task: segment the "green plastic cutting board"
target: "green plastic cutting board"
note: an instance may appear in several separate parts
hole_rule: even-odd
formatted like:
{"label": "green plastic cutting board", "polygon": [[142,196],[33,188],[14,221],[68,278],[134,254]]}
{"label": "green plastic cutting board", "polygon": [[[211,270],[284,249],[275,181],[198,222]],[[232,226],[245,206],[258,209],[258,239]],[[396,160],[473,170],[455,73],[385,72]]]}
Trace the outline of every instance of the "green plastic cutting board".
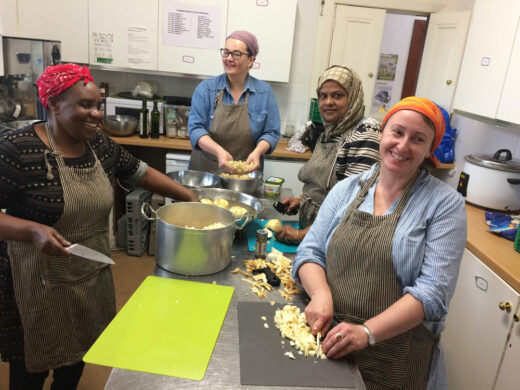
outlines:
{"label": "green plastic cutting board", "polygon": [[233,287],[149,276],[143,282],[85,355],[83,360],[89,363],[157,374],[199,380],[203,379],[207,367],[234,291]]}

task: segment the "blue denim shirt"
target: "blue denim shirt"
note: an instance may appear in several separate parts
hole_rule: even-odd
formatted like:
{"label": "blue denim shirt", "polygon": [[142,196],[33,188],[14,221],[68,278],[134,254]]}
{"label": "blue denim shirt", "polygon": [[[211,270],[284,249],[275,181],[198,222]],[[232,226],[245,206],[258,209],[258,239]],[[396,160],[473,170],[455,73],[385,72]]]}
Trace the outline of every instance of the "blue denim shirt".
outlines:
{"label": "blue denim shirt", "polygon": [[[280,136],[280,117],[278,107],[275,96],[270,85],[253,77],[248,75],[239,103],[244,102],[245,96],[245,92],[249,89],[248,111],[252,133],[254,139],[256,144],[261,140],[267,141],[271,146],[267,154],[270,154],[275,148]],[[234,104],[234,100],[231,94],[225,73],[205,80],[198,85],[193,94],[188,124],[188,128],[190,136],[190,141],[192,149],[200,149],[197,145],[198,140],[204,135],[209,135],[208,131],[212,121],[215,109],[214,104],[216,95],[220,90],[224,90],[222,102],[226,104]]]}

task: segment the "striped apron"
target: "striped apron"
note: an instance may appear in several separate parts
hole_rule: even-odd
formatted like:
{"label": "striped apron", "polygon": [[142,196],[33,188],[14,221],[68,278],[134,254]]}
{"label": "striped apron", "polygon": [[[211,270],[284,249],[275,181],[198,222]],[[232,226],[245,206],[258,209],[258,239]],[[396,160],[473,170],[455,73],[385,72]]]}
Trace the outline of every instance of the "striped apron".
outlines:
{"label": "striped apron", "polygon": [[335,174],[335,169],[337,156],[349,133],[347,131],[339,141],[328,139],[322,134],[319,138],[311,157],[300,170],[298,174],[298,178],[303,184],[303,197],[300,203],[299,214],[299,226],[303,229],[311,225],[315,219],[322,203],[329,191],[337,182],[337,178]]}
{"label": "striped apron", "polygon": [[[361,189],[331,238],[326,257],[327,271],[327,281],[331,290],[336,316],[342,321],[355,324],[361,324],[384,311],[403,296],[402,290],[395,272],[392,260],[392,244],[395,227],[408,200],[418,176],[414,177],[408,184],[393,213],[377,216],[357,210],[379,174],[378,168],[371,178],[361,185]],[[416,327],[400,335],[353,353],[368,390],[404,389],[415,390],[426,389],[433,355],[439,339],[421,324]]]}
{"label": "striped apron", "polygon": [[[111,271],[108,265],[73,256],[69,258],[52,256],[41,253],[31,241],[8,241],[8,248],[11,261],[13,282],[16,300],[20,314],[24,336],[24,346],[26,366],[30,372],[38,372],[78,363],[86,352],[115,315],[115,294]],[[52,153],[46,150],[45,160],[48,153],[56,157],[61,182],[63,189],[64,205],[63,214],[53,227],[72,243],[79,243],[110,256],[108,237],[108,219],[113,199],[111,184],[100,162],[91,147],[87,144],[95,159],[94,167],[76,168],[66,166],[63,158],[56,150],[49,130],[47,130],[50,146]],[[48,177],[52,180],[52,174]]]}
{"label": "striped apron", "polygon": [[[233,104],[225,104],[222,102],[223,90],[220,90],[215,99],[215,110],[209,132],[210,137],[232,155],[233,160],[237,161],[241,160],[245,161],[249,155],[255,148],[256,144],[251,131],[248,109],[248,105],[249,91],[246,91],[245,99],[243,103]],[[215,174],[222,172],[218,164],[218,160],[216,156],[201,149],[194,149],[192,152],[188,169],[209,172]]]}

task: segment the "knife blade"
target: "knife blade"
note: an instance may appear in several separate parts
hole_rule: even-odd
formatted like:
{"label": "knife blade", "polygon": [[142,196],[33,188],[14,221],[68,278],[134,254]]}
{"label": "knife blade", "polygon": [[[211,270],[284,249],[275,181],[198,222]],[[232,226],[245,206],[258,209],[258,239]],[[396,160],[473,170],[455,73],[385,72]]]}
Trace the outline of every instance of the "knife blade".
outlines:
{"label": "knife blade", "polygon": [[110,264],[115,264],[113,260],[109,257],[97,251],[82,245],[78,244],[73,244],[66,248],[70,253],[80,257],[99,262]]}

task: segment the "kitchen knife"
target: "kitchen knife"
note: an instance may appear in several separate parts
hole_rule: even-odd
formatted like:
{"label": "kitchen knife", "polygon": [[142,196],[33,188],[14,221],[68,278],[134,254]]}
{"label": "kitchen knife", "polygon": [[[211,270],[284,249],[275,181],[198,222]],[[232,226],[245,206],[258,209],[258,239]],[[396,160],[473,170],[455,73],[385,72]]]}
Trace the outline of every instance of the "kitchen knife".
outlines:
{"label": "kitchen knife", "polygon": [[82,245],[78,244],[73,244],[66,248],[70,253],[80,257],[99,262],[110,264],[115,264],[113,260],[109,257],[97,251]]}

